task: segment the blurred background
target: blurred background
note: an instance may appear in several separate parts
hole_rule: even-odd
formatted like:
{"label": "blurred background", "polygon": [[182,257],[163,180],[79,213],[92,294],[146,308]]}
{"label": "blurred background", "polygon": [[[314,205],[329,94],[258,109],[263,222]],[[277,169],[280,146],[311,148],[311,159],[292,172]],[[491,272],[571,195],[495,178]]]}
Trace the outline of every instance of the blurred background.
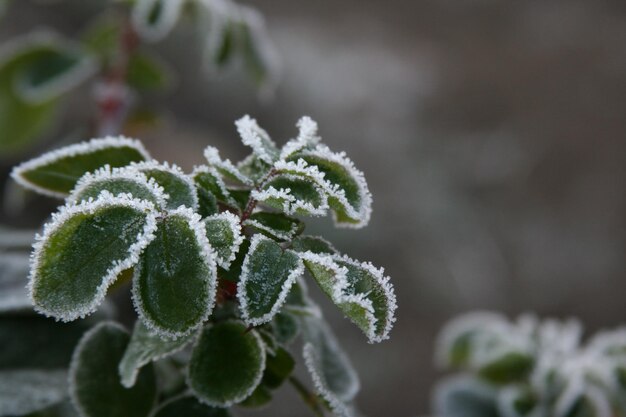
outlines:
{"label": "blurred background", "polygon": [[[511,315],[532,311],[541,316],[579,317],[589,330],[626,324],[625,291],[626,174],[626,3],[622,0],[529,0],[521,2],[490,0],[391,0],[329,1],[257,0],[252,4],[262,12],[282,63],[281,77],[273,97],[264,99],[238,71],[208,78],[198,67],[193,29],[182,26],[154,48],[173,68],[178,80],[170,93],[150,95],[148,103],[166,114],[156,128],[143,131],[140,137],[155,158],[178,162],[188,170],[201,161],[205,145],[217,146],[225,157],[237,160],[247,155],[236,134],[233,121],[246,113],[256,118],[280,145],[296,134],[295,123],[302,114],[318,121],[324,141],[334,151],[344,150],[365,174],[375,200],[371,226],[361,230],[334,230],[329,219],[311,222],[307,233],[326,235],[341,251],[386,268],[398,294],[398,320],[389,341],[369,346],[360,331],[332,308],[325,311],[359,371],[363,386],[357,403],[368,416],[414,416],[428,413],[431,388],[439,375],[433,364],[433,344],[438,330],[449,318],[469,310],[499,310]],[[11,200],[21,198],[7,179],[12,164],[64,143],[85,139],[76,123],[92,111],[87,88],[65,104],[64,117],[42,142],[27,152],[0,159],[3,206],[0,223],[23,227],[37,227],[58,202],[28,196],[28,210],[15,210]],[[75,38],[102,1],[32,2],[15,0],[0,23],[0,42],[44,25]],[[307,415],[289,387],[284,388],[268,410],[256,414],[279,416]]]}

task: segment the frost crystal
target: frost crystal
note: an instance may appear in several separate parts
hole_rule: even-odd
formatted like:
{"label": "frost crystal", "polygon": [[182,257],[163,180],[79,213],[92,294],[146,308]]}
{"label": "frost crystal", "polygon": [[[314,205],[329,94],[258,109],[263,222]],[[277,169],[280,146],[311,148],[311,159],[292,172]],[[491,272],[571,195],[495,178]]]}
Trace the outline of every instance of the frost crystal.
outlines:
{"label": "frost crystal", "polygon": [[[239,250],[239,248],[244,239],[241,231],[240,218],[228,211],[208,217],[204,221],[208,228],[210,224],[214,224],[219,235],[214,238],[221,240],[226,240],[226,246],[219,247],[215,244],[217,258],[216,259],[218,265],[224,269],[228,270],[232,261],[234,261]],[[210,244],[212,236],[209,235],[208,237]]]}
{"label": "frost crystal", "polygon": [[244,145],[251,147],[254,153],[263,161],[271,165],[278,157],[278,151],[275,144],[266,131],[261,128],[257,123],[256,120],[247,115],[236,121],[236,126],[239,134]]}
{"label": "frost crystal", "polygon": [[197,209],[198,205],[198,199],[196,187],[192,179],[184,173],[182,169],[175,164],[170,164],[167,162],[160,163],[154,160],[149,161],[132,163],[129,168],[144,173],[147,177],[152,178],[160,185],[161,185],[169,196],[170,209],[179,207],[173,202],[188,203],[179,205],[184,205],[193,209]]}
{"label": "frost crystal", "polygon": [[284,160],[294,154],[307,148],[317,145],[322,140],[318,135],[318,127],[317,123],[307,116],[303,116],[297,123],[299,131],[298,137],[287,142],[283,147],[280,154],[280,160]]}
{"label": "frost crystal", "polygon": [[213,147],[209,146],[204,150],[204,155],[209,165],[216,168],[223,175],[231,179],[247,185],[253,185],[252,181],[241,173],[232,163],[229,159],[222,160],[220,156],[219,151]]}

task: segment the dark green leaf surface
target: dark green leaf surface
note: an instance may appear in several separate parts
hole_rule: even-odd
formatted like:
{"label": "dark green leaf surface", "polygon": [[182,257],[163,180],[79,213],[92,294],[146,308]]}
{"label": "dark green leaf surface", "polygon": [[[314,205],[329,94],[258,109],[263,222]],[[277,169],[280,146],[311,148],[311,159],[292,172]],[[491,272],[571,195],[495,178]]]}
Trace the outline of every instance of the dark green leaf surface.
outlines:
{"label": "dark green leaf surface", "polygon": [[172,400],[162,405],[156,412],[153,417],[230,417],[231,415],[226,409],[220,408],[215,408],[201,403],[195,398],[191,396],[184,396]]}
{"label": "dark green leaf surface", "polygon": [[239,221],[240,218],[229,212],[225,212],[220,214],[209,217],[203,220],[206,231],[207,237],[211,246],[216,252],[218,266],[228,270],[231,263],[235,258],[243,238]]}
{"label": "dark green leaf surface", "polygon": [[303,231],[305,226],[303,222],[295,218],[287,216],[283,213],[265,212],[255,212],[243,224],[254,227],[257,230],[265,235],[281,241],[287,241],[292,239]]}
{"label": "dark green leaf surface", "polygon": [[73,320],[93,312],[104,297],[107,289],[121,271],[132,266],[138,254],[148,243],[154,229],[154,216],[148,212],[149,206],[136,200],[110,197],[106,200],[99,200],[95,203],[71,207],[57,215],[50,224],[46,225],[42,239],[37,243],[34,254],[30,286],[35,307],[38,311],[65,321]]}
{"label": "dark green leaf surface", "polygon": [[332,245],[332,244],[323,238],[318,236],[303,235],[298,237],[293,240],[291,248],[295,251],[300,252],[305,252],[309,251],[316,254],[328,254],[333,255],[338,253],[336,249]]}
{"label": "dark green leaf surface", "polygon": [[280,387],[291,374],[295,366],[295,361],[288,351],[279,347],[274,355],[268,355],[266,359],[266,367],[262,381],[263,385],[271,389],[276,389]]}
{"label": "dark green leaf surface", "polygon": [[118,365],[124,354],[130,338],[127,332],[117,324],[110,322],[105,322],[98,325],[84,335],[76,349],[70,370],[70,392],[74,404],[84,417],[144,417],[150,415],[156,396],[156,382],[151,364],[147,366],[139,373],[135,385],[131,388],[126,388],[121,384],[118,372]]}
{"label": "dark green leaf surface", "polygon": [[298,335],[300,331],[298,319],[294,315],[286,311],[281,311],[275,315],[271,323],[273,333],[279,343],[288,344],[292,342]]}
{"label": "dark green leaf surface", "polygon": [[187,335],[194,329],[199,327],[208,317],[214,304],[216,283],[216,276],[214,256],[210,248],[201,221],[188,209],[178,210],[160,219],[155,238],[143,253],[136,268],[133,283],[133,294],[135,305],[144,321],[149,328],[165,336],[176,337]]}
{"label": "dark green leaf surface", "polygon": [[238,321],[228,321],[206,327],[201,334],[200,338],[193,351],[188,370],[189,386],[197,397],[208,404],[220,407],[226,407],[244,400],[251,394],[261,381],[265,367],[265,353],[262,341],[255,330],[246,331],[246,325]]}
{"label": "dark green leaf surface", "polygon": [[169,199],[167,205],[167,209],[175,209],[180,206],[184,206],[193,209],[197,209],[198,205],[198,200],[195,187],[190,179],[176,166],[161,165],[156,163],[135,164],[135,168],[144,173],[148,178],[152,178],[164,189],[165,193],[169,195]]}
{"label": "dark green leaf surface", "polygon": [[434,412],[438,415],[453,417],[501,417],[497,410],[496,399],[496,393],[493,388],[475,379],[466,377],[460,377],[443,382],[437,388],[435,394],[435,408]]}
{"label": "dark green leaf surface", "polygon": [[237,294],[240,304],[243,318],[249,324],[258,325],[268,321],[278,312],[295,280],[303,273],[303,265],[297,254],[288,250],[284,251],[277,243],[270,239],[257,234],[252,239],[250,248],[242,266],[242,272]]}
{"label": "dark green leaf surface", "polygon": [[280,210],[289,215],[301,215],[306,216],[326,214],[327,200],[322,190],[314,183],[304,178],[295,177],[284,175],[280,175],[275,177],[264,185],[262,192],[253,192],[251,196],[268,206]]}
{"label": "dark green leaf surface", "polygon": [[148,54],[139,52],[134,54],[130,57],[128,65],[127,80],[128,85],[140,91],[161,90],[168,88],[171,83],[171,79],[170,71],[161,60]]}

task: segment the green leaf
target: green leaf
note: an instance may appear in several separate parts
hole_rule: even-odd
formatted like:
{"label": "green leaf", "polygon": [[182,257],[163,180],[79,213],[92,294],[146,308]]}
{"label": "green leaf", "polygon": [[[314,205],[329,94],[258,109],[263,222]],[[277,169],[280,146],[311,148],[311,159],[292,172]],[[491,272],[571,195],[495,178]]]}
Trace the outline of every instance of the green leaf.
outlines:
{"label": "green leaf", "polygon": [[496,390],[484,383],[472,377],[462,376],[446,380],[438,385],[435,391],[434,404],[434,413],[438,415],[449,417],[500,417],[496,405]]}
{"label": "green leaf", "polygon": [[321,317],[321,312],[319,308],[310,298],[308,294],[308,289],[304,280],[300,278],[296,280],[285,300],[284,306],[284,310],[298,316],[305,315],[309,315],[317,317]]}
{"label": "green leaf", "polygon": [[75,203],[91,199],[96,200],[102,191],[107,191],[114,195],[125,194],[129,194],[134,198],[141,200],[146,200],[154,204],[156,208],[165,208],[169,196],[165,194],[163,188],[156,183],[153,178],[149,179],[142,173],[136,170],[132,167],[112,168],[106,164],[104,167],[97,170],[93,173],[88,173],[81,177],[68,198],[68,202]]}
{"label": "green leaf", "polygon": [[366,335],[370,342],[379,342],[387,338],[395,320],[396,298],[388,278],[382,269],[377,269],[368,263],[361,263],[344,256],[319,254],[311,252],[299,253],[306,267],[322,289],[331,299]]}
{"label": "green leaf", "polygon": [[311,150],[322,140],[318,134],[318,127],[317,123],[307,116],[305,116],[298,120],[296,125],[299,131],[297,137],[288,141],[281,150],[280,159],[282,161],[286,160],[296,153],[306,150]]}
{"label": "green leaf", "polygon": [[161,164],[155,161],[132,164],[133,168],[145,174],[148,178],[152,178],[159,185],[163,188],[165,193],[169,195],[169,199],[167,205],[167,209],[174,209],[183,206],[196,210],[198,206],[198,199],[195,186],[193,182],[178,166],[165,163]]}
{"label": "green leaf", "polygon": [[256,388],[248,398],[238,404],[240,407],[253,408],[259,408],[264,406],[268,404],[272,399],[272,394],[270,390],[266,385],[260,384]]}
{"label": "green leaf", "polygon": [[529,416],[530,414],[537,405],[538,401],[531,388],[527,386],[509,386],[499,391],[497,403],[500,414],[512,417],[520,417]]}
{"label": "green leaf", "polygon": [[161,40],[169,34],[177,22],[181,13],[183,2],[182,0],[137,0],[132,11],[132,22],[135,29],[144,40],[151,42],[156,42]]}
{"label": "green leaf", "polygon": [[45,154],[39,157],[26,162],[14,168],[11,176],[21,185],[36,192],[53,197],[64,198],[75,186],[78,181],[85,173],[92,172],[106,165],[113,167],[122,167],[134,162],[148,160],[150,157],[143,147],[140,142],[123,137],[109,137],[102,139],[94,139],[90,141],[68,146]]}
{"label": "green leaf", "polygon": [[257,123],[256,120],[247,115],[235,122],[239,134],[244,145],[251,147],[255,156],[260,160],[267,164],[271,165],[278,159],[279,151],[275,144],[266,131],[261,128]]}
{"label": "green leaf", "polygon": [[334,255],[339,253],[330,242],[319,236],[314,236],[304,235],[298,237],[293,240],[291,245],[291,249],[298,252],[305,252],[309,251],[315,254],[325,254]]}
{"label": "green leaf", "polygon": [[250,226],[267,236],[282,241],[288,241],[303,232],[305,226],[303,222],[295,218],[287,216],[282,213],[264,212],[260,211],[252,214],[249,218],[244,221],[244,225]]}
{"label": "green leaf", "polygon": [[188,384],[193,393],[202,401],[210,405],[221,407],[228,407],[245,399],[250,395],[260,383],[265,367],[265,353],[263,343],[255,330],[246,331],[246,325],[238,321],[227,321],[205,327],[193,351],[188,370]]}
{"label": "green leaf", "polygon": [[153,417],[231,417],[231,414],[225,409],[211,407],[201,403],[197,399],[192,396],[182,396],[171,400],[165,403],[157,409]]}
{"label": "green leaf", "polygon": [[266,85],[271,84],[273,76],[276,71],[276,62],[275,53],[263,27],[262,22],[256,21],[250,21],[241,25],[241,47],[245,66],[250,76],[256,85],[260,87]]}
{"label": "green leaf", "polygon": [[236,184],[241,184],[249,186],[255,185],[253,181],[242,173],[229,159],[222,160],[218,151],[215,147],[209,146],[204,151],[204,155],[208,163],[208,166],[214,168],[223,178],[227,179]]}
{"label": "green leaf", "polygon": [[193,180],[196,186],[197,192],[199,199],[199,207],[201,214],[205,217],[219,212],[218,202],[230,206],[237,207],[237,203],[232,198],[221,176],[215,168],[203,165],[195,168],[192,174]]}
{"label": "green leaf", "polygon": [[231,282],[238,282],[241,276],[242,266],[247,253],[250,246],[250,240],[245,238],[244,239],[239,247],[239,250],[236,255],[235,259],[229,266],[228,270],[221,268],[218,269],[220,278],[227,280]]}
{"label": "green leaf", "polygon": [[252,325],[258,325],[270,321],[280,308],[284,302],[290,289],[296,280],[303,272],[302,262],[295,252],[284,250],[273,240],[258,234],[252,237],[250,247],[243,264],[237,293],[243,318],[246,323]]}
{"label": "green leaf", "polygon": [[128,388],[134,385],[140,368],[149,363],[166,357],[182,349],[196,337],[193,333],[185,337],[182,337],[175,340],[163,339],[158,335],[151,332],[147,326],[140,320],[137,319],[130,342],[119,365],[119,372],[122,385]]}
{"label": "green leaf", "polygon": [[295,361],[291,355],[284,348],[279,348],[274,355],[268,355],[266,359],[266,368],[263,376],[262,383],[265,386],[271,389],[278,389],[291,374],[295,367]]}
{"label": "green leaf", "polygon": [[128,65],[127,80],[128,85],[133,88],[140,91],[163,90],[169,88],[172,82],[171,70],[158,58],[145,53],[135,53],[129,59]]}
{"label": "green leaf", "polygon": [[313,182],[308,179],[288,174],[282,174],[275,176],[264,184],[263,188],[259,190],[253,190],[251,194],[252,198],[270,207],[280,210],[288,215],[318,216],[322,216],[326,214],[328,206],[326,195],[323,189]]}
{"label": "green leaf", "polygon": [[67,396],[67,372],[63,370],[44,371],[38,370],[18,370],[16,371],[0,371],[0,415],[5,416],[21,416],[38,411],[50,406],[62,402]]}
{"label": "green leaf", "polygon": [[294,315],[286,311],[282,311],[275,315],[271,323],[273,333],[277,340],[279,342],[283,344],[289,344],[298,336],[300,329],[298,321]]}
{"label": "green leaf", "polygon": [[148,327],[162,337],[175,338],[185,336],[201,326],[208,318],[215,302],[216,284],[216,266],[213,252],[207,239],[204,227],[199,216],[187,208],[180,208],[167,214],[159,220],[155,238],[144,251],[135,270],[133,281],[133,300],[139,315]]}
{"label": "green leaf", "polygon": [[29,286],[31,297],[37,311],[64,321],[71,321],[94,312],[105,296],[108,288],[122,271],[131,267],[136,263],[139,255],[154,236],[156,225],[153,205],[149,202],[132,199],[126,196],[113,197],[105,191],[98,200],[64,207],[54,215],[52,221],[44,226],[43,235],[34,245]]}
{"label": "green leaf", "polygon": [[102,61],[102,67],[107,67],[115,57],[115,53],[119,50],[120,39],[123,29],[123,24],[118,17],[113,14],[106,13],[97,17],[94,21],[89,23],[87,28],[81,36],[83,46],[99,57]]}
{"label": "green leaf", "polygon": [[252,180],[252,181],[257,182],[267,176],[272,168],[272,165],[269,164],[260,159],[254,152],[237,164],[237,167],[241,173]]}
{"label": "green leaf", "polygon": [[512,351],[496,357],[493,360],[485,362],[478,371],[479,375],[489,382],[496,384],[507,384],[512,382],[524,380],[530,373],[534,366],[534,359],[531,355],[524,352],[518,352]]}
{"label": "green leaf", "polygon": [[152,366],[148,365],[139,373],[135,385],[131,388],[125,388],[120,382],[118,371],[118,365],[123,356],[129,342],[129,334],[119,325],[112,322],[102,322],[86,333],[81,340],[75,350],[70,369],[70,394],[74,404],[83,417],[118,417],[126,416],[141,417],[149,415],[156,399],[156,382]]}
{"label": "green leaf", "polygon": [[336,225],[340,227],[349,227],[358,228],[366,226],[370,219],[372,199],[367,184],[363,175],[345,155],[331,152],[326,146],[319,145],[313,150],[306,150],[296,153],[288,158],[288,161],[297,161],[301,159],[310,166],[314,166],[324,175],[325,189],[328,196],[328,203],[334,211]]}
{"label": "green leaf", "polygon": [[228,270],[230,265],[235,259],[240,246],[244,238],[241,232],[241,227],[239,223],[239,217],[229,212],[214,215],[203,220],[205,227],[207,237],[212,248],[216,251],[217,259],[217,264],[222,268]]}
{"label": "green leaf", "polygon": [[301,317],[303,339],[305,343],[303,352],[307,367],[312,376],[318,392],[332,405],[336,402],[341,403],[348,403],[355,397],[360,388],[358,376],[347,355],[341,348],[335,336],[323,319],[315,317]]}

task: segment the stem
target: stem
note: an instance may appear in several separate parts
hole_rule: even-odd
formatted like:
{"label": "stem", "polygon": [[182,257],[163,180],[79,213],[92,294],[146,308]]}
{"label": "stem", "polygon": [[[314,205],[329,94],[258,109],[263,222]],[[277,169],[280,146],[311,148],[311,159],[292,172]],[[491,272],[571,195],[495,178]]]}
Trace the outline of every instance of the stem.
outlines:
{"label": "stem", "polygon": [[316,394],[312,393],[301,381],[294,376],[290,376],[289,381],[294,388],[298,393],[304,402],[309,408],[316,417],[324,417],[323,409]]}

